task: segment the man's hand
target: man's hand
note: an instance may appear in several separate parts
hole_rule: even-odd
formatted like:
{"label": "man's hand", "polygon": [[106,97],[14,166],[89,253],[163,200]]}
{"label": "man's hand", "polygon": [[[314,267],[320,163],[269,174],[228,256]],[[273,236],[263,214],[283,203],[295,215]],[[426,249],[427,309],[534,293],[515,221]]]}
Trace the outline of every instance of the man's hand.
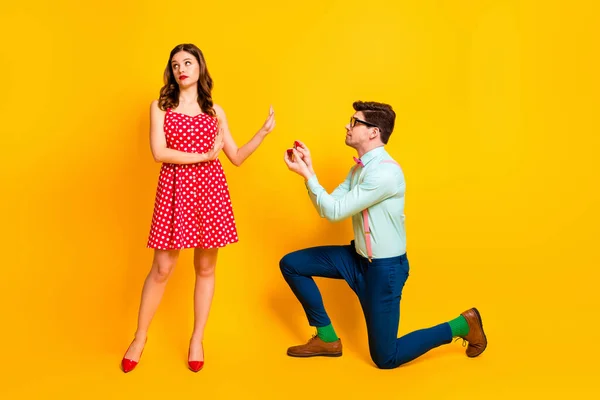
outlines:
{"label": "man's hand", "polygon": [[302,160],[304,161],[308,168],[310,172],[314,175],[314,170],[312,164],[311,154],[309,149],[308,148],[303,142],[299,141],[295,141],[295,148],[301,155]]}
{"label": "man's hand", "polygon": [[284,161],[288,167],[288,169],[302,176],[307,180],[315,174],[311,170],[313,169],[308,167],[306,163],[302,158],[302,154],[296,149],[292,149],[293,157],[290,157],[286,151],[284,154]]}

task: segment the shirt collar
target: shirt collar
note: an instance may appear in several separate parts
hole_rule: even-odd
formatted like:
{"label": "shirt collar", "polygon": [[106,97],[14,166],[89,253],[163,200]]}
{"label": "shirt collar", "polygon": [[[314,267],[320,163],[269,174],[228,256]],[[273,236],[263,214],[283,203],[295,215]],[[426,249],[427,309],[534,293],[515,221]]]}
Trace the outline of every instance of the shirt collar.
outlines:
{"label": "shirt collar", "polygon": [[385,152],[384,146],[381,146],[371,150],[363,155],[359,160],[362,164],[364,166],[366,166],[369,162],[370,161],[375,158],[381,154]]}

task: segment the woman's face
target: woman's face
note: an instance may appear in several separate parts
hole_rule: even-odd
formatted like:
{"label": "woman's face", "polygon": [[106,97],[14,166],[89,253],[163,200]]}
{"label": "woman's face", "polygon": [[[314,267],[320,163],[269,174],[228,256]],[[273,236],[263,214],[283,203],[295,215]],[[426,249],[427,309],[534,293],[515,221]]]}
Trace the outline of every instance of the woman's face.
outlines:
{"label": "woman's face", "polygon": [[197,83],[199,78],[199,74],[200,66],[195,56],[185,51],[180,51],[173,56],[171,62],[171,66],[173,74],[180,88],[188,87]]}

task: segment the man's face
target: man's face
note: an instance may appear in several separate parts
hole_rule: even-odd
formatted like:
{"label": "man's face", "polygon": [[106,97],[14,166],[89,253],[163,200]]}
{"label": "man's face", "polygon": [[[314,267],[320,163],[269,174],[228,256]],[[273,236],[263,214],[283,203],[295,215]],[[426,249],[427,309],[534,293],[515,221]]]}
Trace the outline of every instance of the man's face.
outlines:
{"label": "man's face", "polygon": [[377,128],[365,121],[364,115],[362,111],[358,111],[354,113],[346,127],[346,133],[345,144],[353,148],[357,148],[368,143],[372,139],[374,134],[377,133]]}

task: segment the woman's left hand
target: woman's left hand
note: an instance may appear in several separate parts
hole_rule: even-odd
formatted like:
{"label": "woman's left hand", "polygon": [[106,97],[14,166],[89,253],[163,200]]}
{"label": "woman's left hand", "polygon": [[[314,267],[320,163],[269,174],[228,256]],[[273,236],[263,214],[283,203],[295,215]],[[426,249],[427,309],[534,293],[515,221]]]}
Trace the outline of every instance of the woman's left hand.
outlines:
{"label": "woman's left hand", "polygon": [[273,108],[271,105],[269,115],[262,127],[261,126],[260,133],[261,133],[266,136],[268,134],[274,129],[276,123],[275,121],[275,117]]}

